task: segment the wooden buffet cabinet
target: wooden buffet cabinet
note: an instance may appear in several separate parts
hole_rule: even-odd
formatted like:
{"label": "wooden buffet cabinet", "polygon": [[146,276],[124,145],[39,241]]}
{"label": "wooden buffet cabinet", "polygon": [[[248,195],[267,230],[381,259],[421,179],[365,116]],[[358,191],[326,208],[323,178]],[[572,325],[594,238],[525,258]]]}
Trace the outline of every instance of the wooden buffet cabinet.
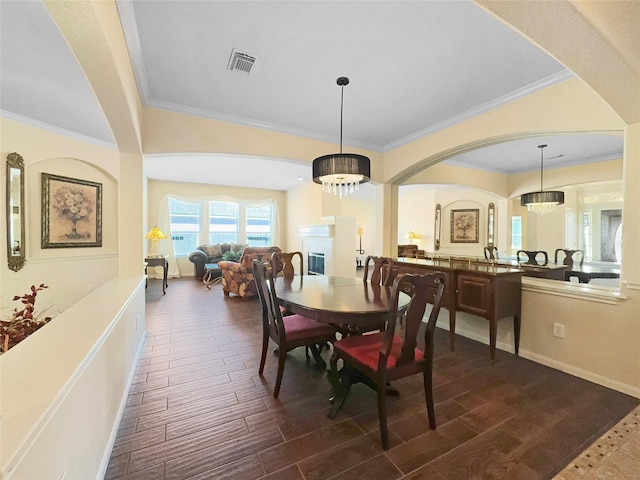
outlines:
{"label": "wooden buffet cabinet", "polygon": [[456,315],[457,310],[486,318],[489,322],[490,356],[494,360],[498,320],[507,317],[514,317],[514,335],[515,353],[518,354],[521,322],[521,279],[524,271],[515,267],[493,265],[489,263],[479,263],[441,259],[428,260],[424,259],[399,258],[394,262],[399,273],[414,273],[423,274],[427,271],[443,271],[447,276],[447,287],[445,291],[443,305],[449,312],[450,342],[451,349],[454,350]]}

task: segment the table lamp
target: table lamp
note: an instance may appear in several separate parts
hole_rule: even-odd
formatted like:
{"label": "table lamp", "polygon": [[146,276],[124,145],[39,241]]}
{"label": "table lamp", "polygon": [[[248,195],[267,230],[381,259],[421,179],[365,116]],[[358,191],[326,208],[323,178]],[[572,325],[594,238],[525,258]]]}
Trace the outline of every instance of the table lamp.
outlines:
{"label": "table lamp", "polygon": [[360,254],[361,255],[362,255],[366,252],[362,249],[362,243],[363,227],[357,227],[357,234],[359,237],[360,244],[359,245],[359,249],[356,250],[356,252]]}
{"label": "table lamp", "polygon": [[145,239],[151,239],[152,242],[151,247],[148,253],[148,257],[160,257],[163,255],[158,252],[158,240],[165,239],[167,238],[165,234],[156,226],[146,234]]}

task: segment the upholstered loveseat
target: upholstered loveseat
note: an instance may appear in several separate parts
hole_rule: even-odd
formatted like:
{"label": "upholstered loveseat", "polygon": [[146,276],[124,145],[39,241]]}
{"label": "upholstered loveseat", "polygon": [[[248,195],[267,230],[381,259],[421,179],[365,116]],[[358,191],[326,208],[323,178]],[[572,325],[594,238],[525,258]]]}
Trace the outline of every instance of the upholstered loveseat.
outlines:
{"label": "upholstered loveseat", "polygon": [[[253,273],[253,262],[256,258],[261,262],[271,262],[272,253],[276,252],[281,253],[281,248],[274,246],[269,247],[246,247],[243,251],[239,262],[225,261],[217,262],[222,275],[222,284],[224,293],[227,297],[231,292],[246,299],[257,294]],[[277,273],[282,269],[281,265],[275,267]]]}
{"label": "upholstered loveseat", "polygon": [[216,263],[220,262],[223,258],[224,254],[229,251],[236,252],[241,252],[246,246],[244,245],[233,243],[219,243],[215,244],[198,246],[195,251],[191,252],[188,257],[190,261],[194,263],[194,276],[201,281],[205,273],[205,264]]}

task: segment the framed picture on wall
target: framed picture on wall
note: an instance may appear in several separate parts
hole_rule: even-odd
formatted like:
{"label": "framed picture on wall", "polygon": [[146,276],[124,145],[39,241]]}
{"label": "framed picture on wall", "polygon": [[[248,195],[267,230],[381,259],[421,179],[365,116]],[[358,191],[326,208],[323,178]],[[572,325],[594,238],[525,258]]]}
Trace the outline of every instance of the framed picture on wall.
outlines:
{"label": "framed picture on wall", "polygon": [[450,223],[451,239],[450,238],[451,243],[479,243],[479,209],[459,209],[457,210],[451,210],[451,219]]}
{"label": "framed picture on wall", "polygon": [[42,173],[41,182],[42,205],[41,232],[41,248],[102,247],[102,184],[94,182],[50,174]]}

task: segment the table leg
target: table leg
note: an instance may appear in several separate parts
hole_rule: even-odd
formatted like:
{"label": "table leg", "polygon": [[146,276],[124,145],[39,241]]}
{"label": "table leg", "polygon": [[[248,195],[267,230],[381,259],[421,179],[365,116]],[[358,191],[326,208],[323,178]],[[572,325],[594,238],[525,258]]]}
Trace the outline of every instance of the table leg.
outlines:
{"label": "table leg", "polygon": [[[454,351],[455,336],[456,320],[456,312],[453,306],[448,307],[449,313],[449,324],[450,346],[451,350]],[[452,302],[455,302],[455,298],[454,300],[449,299],[450,306]]]}
{"label": "table leg", "polygon": [[493,361],[495,358],[496,345],[497,333],[497,320],[494,318],[489,320],[490,328],[490,357]]}
{"label": "table leg", "polygon": [[163,270],[163,295],[167,294],[166,293],[166,289],[168,286],[168,261],[166,261]]}
{"label": "table leg", "polygon": [[320,354],[320,351],[317,344],[316,344],[309,346],[309,348],[313,357],[320,368],[325,369],[326,369],[326,362],[322,358]]}
{"label": "table leg", "polygon": [[[363,383],[375,391],[378,389],[377,384],[370,378],[358,370],[348,365],[344,365],[337,373],[333,368],[329,370],[327,376],[332,387],[329,400],[332,404],[332,408],[328,416],[332,419],[336,417],[339,411],[346,400],[351,387],[354,383]],[[388,383],[385,385],[385,394],[391,396],[399,396],[399,391]]]}
{"label": "table leg", "polygon": [[514,336],[515,354],[518,355],[519,349],[520,336],[521,324],[521,319],[520,315],[514,315]]}

